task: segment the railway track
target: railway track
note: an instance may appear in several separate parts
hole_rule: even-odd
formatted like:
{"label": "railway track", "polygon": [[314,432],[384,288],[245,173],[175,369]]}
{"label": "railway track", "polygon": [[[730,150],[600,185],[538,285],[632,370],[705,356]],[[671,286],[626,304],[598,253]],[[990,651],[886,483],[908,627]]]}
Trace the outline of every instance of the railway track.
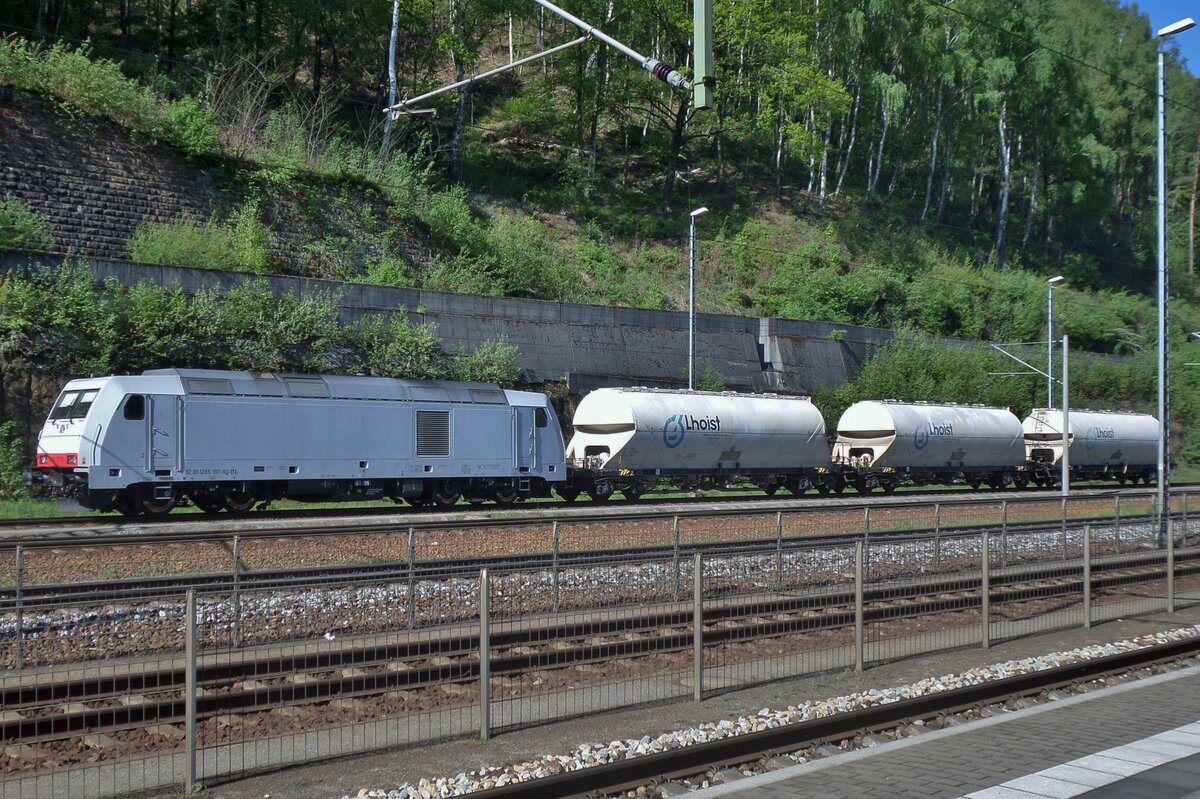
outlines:
{"label": "railway track", "polygon": [[[210,515],[195,513],[127,519],[109,514],[101,514],[0,520],[0,548],[22,543],[28,545],[41,538],[77,538],[86,531],[90,541],[128,540],[134,534],[141,540],[186,540],[190,533],[176,528],[200,525],[210,537],[217,530],[232,528],[245,535],[263,531],[263,525],[307,521],[313,525],[273,530],[276,535],[303,534],[315,528],[349,532],[391,529],[412,525],[424,529],[440,525],[501,523],[525,520],[559,518],[580,522],[613,518],[614,514],[631,519],[659,516],[665,513],[681,516],[786,512],[817,507],[856,509],[933,502],[1041,501],[1060,498],[1060,492],[1035,489],[998,491],[978,491],[965,487],[940,490],[908,490],[891,494],[771,498],[757,492],[698,497],[643,498],[635,502],[586,502],[539,501],[506,508],[461,504],[452,508],[421,507],[335,508],[260,511],[251,513]],[[1094,497],[1151,498],[1154,489],[1103,487],[1072,488],[1072,497]],[[1190,484],[1172,486],[1178,493],[1196,487]],[[330,525],[349,516],[354,520]],[[371,520],[383,516],[387,521]]]}
{"label": "railway track", "polygon": [[[277,646],[211,654],[199,660],[196,678],[201,690],[196,708],[199,719],[260,712],[291,706],[429,691],[445,685],[459,686],[458,695],[468,697],[480,679],[479,628],[470,624],[392,636],[362,647],[349,638],[332,645],[322,641],[282,655]],[[103,733],[150,726],[183,724],[186,708],[183,692],[186,676],[182,659],[174,658],[163,669],[122,663],[119,674],[104,664],[47,668],[0,678],[0,703],[8,712],[0,720],[0,737],[10,744],[34,744],[76,735]],[[690,603],[666,603],[629,613],[600,610],[567,618],[549,615],[499,629],[490,635],[492,678],[655,655],[688,660],[694,644]],[[857,618],[853,588],[833,587],[797,596],[782,594],[706,602],[703,613],[704,646],[729,645],[852,629]],[[978,572],[879,584],[864,592],[863,622],[877,624],[979,610],[982,600]],[[989,597],[992,607],[1081,595],[1083,587],[1077,563],[1059,562],[1012,567],[992,574]],[[1127,590],[1132,583],[1162,580],[1161,552],[1101,558],[1092,566],[1091,591]],[[1200,551],[1184,550],[1175,561],[1178,577],[1200,574]]]}
{"label": "railway track", "polygon": [[[84,580],[65,583],[38,583],[0,587],[0,613],[20,608],[30,611],[78,602],[101,603],[175,598],[190,589],[202,594],[220,594],[235,591],[281,591],[382,582],[411,582],[476,576],[482,567],[498,571],[583,568],[600,562],[677,560],[699,554],[719,557],[766,551],[774,546],[779,554],[847,542],[863,534],[855,533],[797,537],[724,541],[574,551],[526,553],[429,561],[395,561],[300,568],[246,569],[108,580]],[[872,533],[872,539],[900,543],[931,538],[936,532],[926,527],[901,530],[882,530]],[[997,525],[983,523],[977,525],[944,527],[936,533],[944,542],[976,535]],[[1062,529],[1059,522],[1013,523],[1005,528],[1013,536],[1040,532],[1055,532]],[[1067,530],[1078,530],[1089,524],[1105,524],[1109,517],[1070,519]],[[1150,524],[1153,516],[1125,516],[1120,521],[1127,525]],[[278,537],[278,533],[248,533],[247,537]],[[363,535],[381,531],[372,527],[359,529]],[[432,529],[461,527],[442,522]],[[193,540],[209,543],[214,539],[203,535]],[[186,543],[173,536],[170,543]],[[487,526],[505,526],[499,520]]]}
{"label": "railway track", "polygon": [[738,735],[704,743],[481,790],[471,793],[479,799],[582,799],[618,795],[646,787],[645,796],[655,795],[654,788],[665,783],[681,782],[719,770],[753,764],[772,757],[853,739],[865,731],[878,732],[899,728],[919,720],[933,720],[1029,697],[1038,697],[1057,690],[1070,690],[1087,683],[1179,665],[1200,655],[1200,640],[1191,638],[1027,674],[875,706],[818,719]]}

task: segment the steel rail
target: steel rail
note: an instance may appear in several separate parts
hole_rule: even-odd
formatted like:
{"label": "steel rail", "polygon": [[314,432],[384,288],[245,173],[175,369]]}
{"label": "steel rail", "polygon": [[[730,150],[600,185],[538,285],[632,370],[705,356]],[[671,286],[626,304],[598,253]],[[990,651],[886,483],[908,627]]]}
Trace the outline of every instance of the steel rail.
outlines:
{"label": "steel rail", "polygon": [[[295,590],[399,580],[432,580],[471,576],[483,567],[501,571],[559,568],[575,568],[633,560],[662,561],[701,553],[710,557],[790,553],[843,543],[864,536],[861,532],[812,536],[773,537],[731,542],[700,542],[607,549],[601,550],[549,551],[441,560],[399,561],[383,563],[268,569],[245,569],[163,576],[81,581],[66,583],[30,583],[0,587],[0,611],[15,609],[18,603],[28,611],[64,604],[166,599],[191,589],[207,594],[220,594],[232,591]],[[871,534],[873,541],[900,544],[930,539],[935,530],[914,528],[894,531],[878,530]],[[998,526],[994,521],[940,528],[936,534],[945,541],[971,537]],[[1008,523],[1006,530],[1010,536],[1062,530],[1060,522]],[[1109,516],[1069,519],[1068,530],[1109,521]],[[1152,516],[1129,516],[1121,518],[1123,524],[1147,523]]]}
{"label": "steel rail", "polygon": [[[557,512],[570,507],[564,503],[526,506],[530,511],[508,509],[502,512],[520,514],[512,518],[474,518],[469,515],[479,510],[449,511],[458,515],[454,518],[429,519],[423,514],[410,518],[390,509],[369,515],[389,515],[388,522],[370,521],[315,527],[275,528],[246,528],[250,524],[276,519],[287,520],[301,514],[324,514],[324,510],[281,512],[277,515],[247,514],[220,517],[188,515],[120,521],[119,525],[160,525],[170,528],[186,522],[221,524],[229,529],[181,532],[168,530],[121,530],[115,524],[111,533],[89,535],[85,538],[67,537],[76,533],[67,529],[59,535],[42,534],[25,537],[6,535],[0,538],[0,552],[22,545],[27,549],[60,547],[231,541],[235,535],[245,539],[395,533],[411,527],[420,530],[537,525],[612,522],[617,516],[622,521],[657,521],[676,516],[687,519],[768,516],[780,513],[819,513],[823,511],[856,511],[885,508],[893,509],[949,502],[945,495],[924,490],[900,497],[882,495],[872,502],[822,499],[822,504],[811,504],[813,499],[776,500],[771,505],[758,508],[684,508],[668,510],[641,509],[642,503],[597,503],[591,507],[609,509],[603,512],[564,515]],[[1060,501],[1060,494],[1040,492],[1036,495],[991,492],[949,491],[954,505],[991,505],[1004,500],[1012,506]],[[1090,499],[1152,499],[1154,493],[1145,489],[1106,489],[1089,489],[1078,495]],[[0,528],[20,528],[27,520],[0,520]],[[83,524],[105,523],[106,517],[78,517]],[[31,525],[44,527],[57,522],[34,519]],[[730,504],[746,497],[724,499],[719,504]],[[695,502],[712,503],[711,497]],[[331,515],[346,516],[346,510]]]}
{"label": "steel rail", "polygon": [[[406,643],[201,665],[196,680],[207,686],[248,678],[271,679],[297,673],[334,671],[347,666],[373,666],[436,654],[464,656],[461,662],[354,676],[215,693],[202,698],[197,707],[199,716],[267,710],[273,707],[379,694],[387,691],[478,680],[479,670],[476,636],[470,631],[455,637],[416,641],[415,650]],[[691,610],[684,608],[671,615],[649,615],[639,619],[613,618],[553,626],[527,625],[493,636],[493,648],[541,645],[540,651],[492,658],[492,674],[511,674],[646,655],[690,650],[695,640],[690,630],[649,638],[594,643],[568,648],[548,648],[549,643],[576,641],[641,630],[688,626]],[[793,618],[714,627],[703,632],[706,645],[761,640],[848,626],[854,622],[853,598],[843,591],[767,602],[757,601],[720,605],[705,609],[704,622],[710,624],[784,613],[800,613]],[[75,732],[124,729],[152,723],[177,723],[182,717],[182,700],[166,699],[129,706],[90,708],[80,711],[0,720],[0,738],[27,743],[57,739]],[[879,587],[870,598],[865,620],[874,623],[972,609],[982,604],[978,582],[951,580],[908,583],[903,591]],[[0,691],[0,704],[11,709],[56,701],[94,699],[137,691],[172,691],[182,685],[186,675],[181,667],[157,673],[75,681]],[[994,585],[989,595],[1005,603],[1080,592],[1081,577],[1070,576],[1057,581],[1050,595],[1044,586]],[[1128,572],[1093,578],[1093,589],[1128,585]],[[948,600],[944,594],[967,591],[967,595]],[[803,615],[814,608],[824,611],[820,616]],[[1190,566],[1183,573],[1200,572],[1200,566]]]}

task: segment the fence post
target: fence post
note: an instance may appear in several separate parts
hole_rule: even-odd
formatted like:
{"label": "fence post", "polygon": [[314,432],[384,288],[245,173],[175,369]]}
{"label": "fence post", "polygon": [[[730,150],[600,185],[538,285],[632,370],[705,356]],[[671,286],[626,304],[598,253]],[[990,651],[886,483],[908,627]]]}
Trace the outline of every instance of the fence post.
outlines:
{"label": "fence post", "polygon": [[703,596],[702,590],[703,586],[702,555],[698,551],[694,556],[693,591],[693,640],[694,672],[694,701],[701,702],[703,697]]}
{"label": "fence post", "polygon": [[940,532],[941,524],[940,503],[935,503],[934,536],[934,571],[940,574],[941,548],[941,543]]}
{"label": "fence post", "polygon": [[1007,529],[1008,523],[1008,503],[1006,499],[1001,501],[1002,507],[1001,536],[1002,540],[1002,568],[1007,567],[1008,563],[1009,537]]}
{"label": "fence post", "polygon": [[1116,553],[1120,555],[1121,549],[1121,498],[1119,494],[1115,498],[1115,545]]}
{"label": "fence post", "polygon": [[194,589],[189,589],[186,594],[185,675],[185,732],[186,754],[186,775],[185,794],[190,795],[197,790],[197,748],[196,725],[197,665],[196,594]]}
{"label": "fence post", "polygon": [[1084,525],[1083,556],[1083,590],[1084,628],[1089,629],[1092,625],[1092,608],[1091,549],[1091,525]]}
{"label": "fence post", "polygon": [[241,542],[240,535],[235,533],[233,544],[233,591],[234,613],[234,647],[242,647],[242,606],[240,594],[241,560],[240,548]]}
{"label": "fence post", "polygon": [[559,523],[556,519],[552,524],[553,546],[553,569],[552,573],[553,585],[553,612],[557,614],[560,610],[560,577],[559,568],[560,546],[560,538]]}
{"label": "fence post", "polygon": [[1170,614],[1175,612],[1175,546],[1172,519],[1169,512],[1166,518],[1167,544],[1167,610]]}
{"label": "fence post", "polygon": [[673,517],[673,561],[674,577],[673,600],[678,602],[680,598],[681,581],[680,564],[680,526],[678,514]]}
{"label": "fence post", "polygon": [[16,651],[15,656],[17,669],[23,669],[24,665],[23,592],[24,574],[24,549],[23,544],[18,543],[16,549],[16,617],[15,621],[16,629]]}
{"label": "fence post", "polygon": [[479,644],[480,682],[480,739],[486,742],[490,736],[490,576],[488,568],[482,568],[480,574],[480,640]]}
{"label": "fence post", "polygon": [[985,530],[982,534],[981,563],[981,613],[982,635],[982,648],[986,649],[990,647],[990,535]]}
{"label": "fence post", "polygon": [[855,546],[855,669],[858,673],[864,670],[864,595],[863,587],[864,577],[864,541],[858,541]]}
{"label": "fence post", "polygon": [[777,578],[776,583],[778,589],[782,590],[783,585],[782,562],[782,547],[783,519],[782,512],[777,512],[776,517],[776,570]]}
{"label": "fence post", "polygon": [[408,602],[407,629],[412,630],[415,624],[416,608],[415,585],[416,581],[415,570],[415,534],[414,527],[410,526],[408,530],[408,575],[407,598]]}
{"label": "fence post", "polygon": [[1068,555],[1067,524],[1067,498],[1064,496],[1060,498],[1061,512],[1060,526],[1061,534],[1062,559],[1066,562]]}

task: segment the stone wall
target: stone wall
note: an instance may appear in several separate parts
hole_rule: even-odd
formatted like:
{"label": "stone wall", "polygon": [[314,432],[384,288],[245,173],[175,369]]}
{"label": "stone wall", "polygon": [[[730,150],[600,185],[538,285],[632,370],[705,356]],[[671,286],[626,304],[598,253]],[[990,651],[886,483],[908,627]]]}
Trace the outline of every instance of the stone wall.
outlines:
{"label": "stone wall", "polygon": [[[254,165],[227,158],[190,160],[175,148],[131,137],[128,131],[101,117],[70,117],[51,101],[22,92],[0,93],[0,195],[11,194],[25,201],[52,223],[56,253],[71,252],[102,259],[129,258],[126,243],[141,223],[170,221],[183,211],[198,220],[226,219],[262,181]],[[389,218],[387,201],[371,185],[306,177],[284,186],[272,185],[256,194],[261,197],[260,215],[273,234],[272,258],[283,270],[302,274],[316,268],[331,240],[383,240],[383,221]],[[394,221],[388,227],[389,254],[417,265],[430,256],[428,235],[415,221],[398,228]],[[351,261],[363,254],[351,253]]]}

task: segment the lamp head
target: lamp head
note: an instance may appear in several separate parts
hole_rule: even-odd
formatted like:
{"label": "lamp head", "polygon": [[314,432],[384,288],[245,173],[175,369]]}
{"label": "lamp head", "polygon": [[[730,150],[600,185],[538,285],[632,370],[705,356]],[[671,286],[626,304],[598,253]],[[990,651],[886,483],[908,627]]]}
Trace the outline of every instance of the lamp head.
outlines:
{"label": "lamp head", "polygon": [[690,216],[694,219],[702,216],[707,213],[709,209],[706,207],[700,207],[690,212]]}
{"label": "lamp head", "polygon": [[1066,278],[1061,275],[1059,275],[1048,279],[1049,286],[1053,287],[1065,282]]}
{"label": "lamp head", "polygon": [[1195,19],[1190,18],[1185,18],[1160,29],[1157,32],[1157,38],[1166,38],[1188,30],[1196,25]]}

